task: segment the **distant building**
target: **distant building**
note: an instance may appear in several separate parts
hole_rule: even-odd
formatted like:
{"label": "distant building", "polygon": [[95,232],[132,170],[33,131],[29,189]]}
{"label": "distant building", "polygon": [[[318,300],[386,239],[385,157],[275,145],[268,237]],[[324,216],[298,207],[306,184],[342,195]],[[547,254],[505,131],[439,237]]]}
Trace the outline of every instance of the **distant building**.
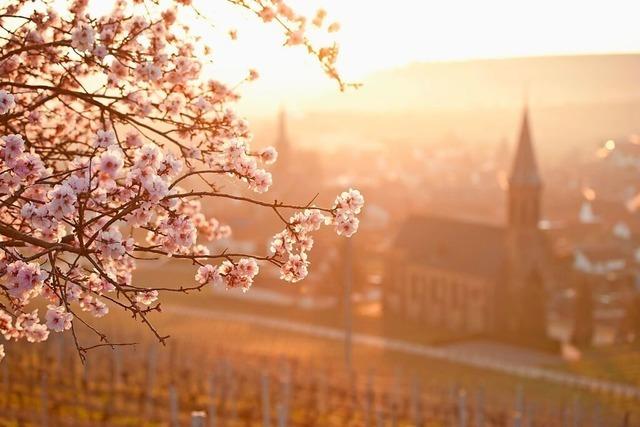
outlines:
{"label": "distant building", "polygon": [[322,185],[324,181],[322,166],[317,151],[305,149],[292,143],[289,135],[286,110],[282,108],[279,113],[276,129],[276,134],[274,145],[278,153],[278,158],[272,170],[273,178],[273,187],[268,193],[279,200],[285,200],[290,203],[307,204],[315,195],[312,188],[318,189],[318,185],[311,187],[307,183],[312,182]]}
{"label": "distant building", "polygon": [[507,225],[501,226],[425,216],[412,216],[401,226],[385,273],[384,313],[418,322],[426,326],[448,330],[457,335],[482,334],[521,334],[534,339],[546,337],[546,320],[545,297],[549,275],[550,251],[545,236],[540,228],[542,184],[534,152],[529,123],[528,112],[525,108],[516,151],[508,181]]}

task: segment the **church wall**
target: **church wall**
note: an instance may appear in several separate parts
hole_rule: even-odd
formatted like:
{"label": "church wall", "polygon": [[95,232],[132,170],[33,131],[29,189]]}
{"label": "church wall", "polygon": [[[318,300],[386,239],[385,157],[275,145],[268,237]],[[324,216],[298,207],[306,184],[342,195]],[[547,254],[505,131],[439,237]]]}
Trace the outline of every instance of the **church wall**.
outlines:
{"label": "church wall", "polygon": [[418,264],[405,262],[403,257],[395,257],[390,263],[385,286],[384,299],[385,309],[387,313],[433,328],[445,329],[458,333],[479,333],[486,332],[489,326],[489,305],[493,290],[494,284],[481,278],[453,271],[449,271]]}

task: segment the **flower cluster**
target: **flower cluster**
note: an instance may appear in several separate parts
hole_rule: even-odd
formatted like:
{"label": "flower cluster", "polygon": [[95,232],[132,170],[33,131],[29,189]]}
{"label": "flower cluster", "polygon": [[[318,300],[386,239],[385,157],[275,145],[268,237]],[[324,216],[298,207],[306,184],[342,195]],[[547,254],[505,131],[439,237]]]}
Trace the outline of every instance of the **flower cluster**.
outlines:
{"label": "flower cluster", "polygon": [[242,258],[237,262],[233,262],[228,260],[223,262],[219,267],[208,264],[203,265],[197,270],[195,280],[202,285],[211,284],[215,286],[224,285],[227,289],[232,288],[240,288],[246,292],[251,286],[255,277],[259,273],[259,268],[255,259],[249,258]]}
{"label": "flower cluster", "polygon": [[[202,78],[203,59],[210,51],[177,17],[190,13],[200,19],[188,0],[172,0],[165,10],[154,0],[116,1],[108,16],[93,17],[86,0],[69,0],[67,9],[56,12],[44,1],[10,0],[0,7],[0,172],[0,333],[7,340],[44,341],[51,331],[62,332],[85,325],[118,306],[151,327],[147,314],[158,309],[161,288],[155,283],[134,283],[133,274],[140,259],[170,258],[198,265],[194,286],[174,289],[183,292],[200,289],[208,284],[249,290],[260,270],[258,261],[279,267],[283,280],[298,281],[308,275],[308,253],[314,244],[311,234],[324,224],[335,226],[338,234],[349,236],[356,231],[363,198],[355,189],[340,195],[332,208],[285,205],[295,212],[272,242],[270,255],[213,253],[216,241],[231,238],[231,228],[210,212],[205,200],[235,200],[277,212],[279,219],[282,204],[265,202],[246,195],[266,193],[273,183],[269,167],[278,159],[274,148],[252,149],[248,123],[230,108],[239,97],[230,85]],[[333,68],[334,52],[313,49],[305,35],[305,20],[280,0],[245,2],[264,21],[281,22],[288,44],[305,43],[331,76],[343,85]],[[218,179],[240,183],[236,193],[224,193]],[[323,27],[323,13],[316,15],[313,25]],[[258,79],[257,71],[250,71],[244,81]],[[42,318],[32,304],[47,308]],[[165,339],[151,326],[159,341]],[[4,357],[4,347],[0,345],[0,360]]]}
{"label": "flower cluster", "polygon": [[312,249],[314,241],[311,233],[317,230],[323,225],[334,224],[338,235],[349,237],[356,232],[359,224],[357,216],[361,211],[364,204],[364,198],[358,190],[350,189],[336,198],[333,207],[328,216],[317,209],[307,209],[292,216],[287,223],[287,227],[282,231],[274,236],[271,242],[270,249],[271,253],[278,258],[284,260],[280,268],[282,279],[291,282],[296,282],[303,279],[307,276],[309,263],[307,253]]}
{"label": "flower cluster", "polygon": [[333,208],[335,212],[334,224],[338,235],[343,235],[350,238],[358,229],[359,223],[357,216],[361,211],[364,204],[364,199],[360,192],[351,188],[336,198]]}
{"label": "flower cluster", "polygon": [[67,312],[65,307],[61,306],[49,305],[48,310],[45,317],[46,321],[47,328],[52,331],[57,332],[62,332],[71,328],[71,324],[73,319],[73,315],[71,313]]}
{"label": "flower cluster", "polygon": [[5,340],[10,340],[25,339],[29,342],[33,343],[45,341],[49,337],[49,332],[47,325],[40,323],[37,309],[30,312],[22,312],[13,317],[3,310],[0,310],[0,332]]}

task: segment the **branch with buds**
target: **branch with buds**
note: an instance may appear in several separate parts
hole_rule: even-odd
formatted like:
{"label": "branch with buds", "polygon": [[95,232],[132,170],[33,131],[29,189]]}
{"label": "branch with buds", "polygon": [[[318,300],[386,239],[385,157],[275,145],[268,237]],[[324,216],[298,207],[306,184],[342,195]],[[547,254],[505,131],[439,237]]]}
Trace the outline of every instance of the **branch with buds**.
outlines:
{"label": "branch with buds", "polygon": [[[248,124],[228,107],[239,98],[235,91],[218,81],[201,79],[202,58],[209,50],[177,19],[177,8],[190,8],[188,0],[176,0],[171,8],[162,11],[154,0],[117,1],[111,14],[96,18],[89,16],[85,0],[72,1],[65,11],[54,11],[52,2],[15,0],[0,8],[0,333],[7,340],[45,341],[51,332],[71,331],[82,359],[88,349],[114,344],[90,322],[105,315],[113,308],[123,309],[148,327],[161,343],[167,339],[151,324],[148,314],[160,310],[160,292],[192,292],[211,285],[249,290],[263,263],[279,268],[283,281],[299,282],[308,274],[308,253],[313,245],[313,233],[323,226],[334,226],[338,235],[351,236],[357,229],[363,198],[357,190],[348,190],[337,197],[331,208],[273,202],[220,191],[216,178],[234,178],[256,193],[266,193],[273,181],[267,168],[277,160],[275,149],[251,150]],[[268,254],[212,253],[206,243],[230,237],[232,228],[203,213],[203,199],[230,199],[264,208],[282,220],[284,229],[273,237]],[[166,257],[194,264],[194,285],[175,288],[145,286],[132,282],[137,260]],[[280,1],[231,1],[252,10],[265,20],[277,19],[291,40],[291,24],[304,22]],[[77,340],[77,327],[89,328],[98,339],[98,343],[84,346]],[[326,72],[345,87],[322,50],[309,50],[318,56]],[[205,184],[206,190],[197,190],[186,185],[193,179]],[[46,301],[44,318],[33,306]],[[287,219],[283,212],[294,211]],[[0,360],[5,348],[0,344]]]}

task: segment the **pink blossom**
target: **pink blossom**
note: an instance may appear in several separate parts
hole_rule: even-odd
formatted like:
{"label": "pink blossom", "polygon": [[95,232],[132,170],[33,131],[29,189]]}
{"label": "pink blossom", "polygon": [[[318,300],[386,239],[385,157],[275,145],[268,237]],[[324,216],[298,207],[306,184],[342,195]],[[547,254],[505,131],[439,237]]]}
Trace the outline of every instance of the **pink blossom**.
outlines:
{"label": "pink blossom", "polygon": [[[309,272],[308,254],[314,245],[314,233],[324,225],[334,226],[339,235],[354,234],[364,200],[358,191],[350,190],[340,195],[330,209],[265,202],[273,197],[251,199],[245,191],[268,192],[274,178],[266,168],[278,159],[275,148],[254,149],[249,124],[230,107],[240,97],[235,87],[204,78],[203,66],[209,63],[210,48],[180,23],[178,9],[158,10],[158,3],[150,0],[116,1],[109,15],[94,18],[86,0],[78,0],[58,12],[20,4],[10,11],[21,22],[5,41],[9,48],[21,51],[0,60],[0,74],[17,92],[0,91],[0,111],[5,122],[0,141],[0,194],[4,200],[0,212],[14,242],[0,253],[0,274],[4,275],[0,291],[0,334],[7,340],[44,341],[51,331],[62,332],[71,328],[76,307],[98,318],[108,314],[107,297],[137,315],[157,308],[158,291],[142,288],[134,280],[138,260],[175,257],[175,261],[197,266],[195,281],[202,286],[209,284],[248,290],[261,270],[257,261],[263,254],[223,255],[228,242],[214,242],[231,237],[232,227],[219,221],[224,217],[234,221],[235,205],[228,210],[208,201],[238,198],[283,220],[283,229],[272,238],[270,262],[281,267],[282,279],[293,282],[303,279]],[[277,19],[294,31],[284,30],[290,45],[305,43],[305,17],[296,15],[283,1],[275,0],[255,9],[266,22]],[[337,48],[315,50],[326,73],[332,75]],[[42,319],[27,309],[29,303],[48,308]],[[254,80],[259,74],[251,70],[238,81]],[[218,265],[202,264],[208,258],[225,260]],[[219,209],[220,217],[210,215],[210,209]],[[190,0],[176,0],[178,4],[189,5]],[[44,81],[52,90],[40,88]],[[291,210],[288,220],[282,215]]]}
{"label": "pink blossom", "polygon": [[45,172],[46,172],[44,164],[38,155],[31,153],[26,153],[16,159],[13,171],[16,175],[22,179],[24,184],[30,184],[34,182],[38,179],[44,176]]}
{"label": "pink blossom", "polygon": [[24,141],[21,135],[17,134],[10,134],[2,137],[3,147],[0,152],[4,160],[9,167],[14,167],[19,156],[23,154],[24,150]]}
{"label": "pink blossom", "polygon": [[288,38],[286,42],[287,45],[289,45],[293,46],[302,44],[304,41],[304,32],[303,28],[298,30],[289,32]]}
{"label": "pink blossom", "polygon": [[247,259],[243,258],[236,264],[229,261],[224,261],[222,265],[218,269],[223,277],[223,282],[227,288],[241,288],[244,292],[248,291],[252,284],[255,276],[258,272],[258,266],[254,259]]}
{"label": "pink blossom", "polygon": [[0,114],[4,114],[6,113],[15,106],[15,100],[13,95],[9,93],[4,90],[0,90]]}
{"label": "pink blossom", "polygon": [[49,331],[45,324],[41,324],[38,315],[38,310],[36,309],[29,313],[20,313],[17,317],[15,323],[15,338],[23,337],[29,342],[33,343],[45,341],[49,335]]}
{"label": "pink blossom", "polygon": [[135,132],[128,132],[125,139],[125,144],[129,147],[135,148],[140,147],[143,145],[142,139],[139,133]]}
{"label": "pink blossom", "polygon": [[259,13],[259,15],[264,22],[268,22],[272,21],[275,17],[275,11],[271,8],[267,6],[265,6]]}
{"label": "pink blossom", "polygon": [[261,193],[267,192],[272,183],[272,174],[263,170],[256,170],[252,173],[251,182],[251,186],[256,192]]}
{"label": "pink blossom", "polygon": [[147,143],[136,151],[134,167],[141,168],[150,167],[156,170],[160,165],[164,157],[162,152],[158,146],[154,144]]}
{"label": "pink blossom", "polygon": [[340,214],[335,218],[336,230],[338,235],[343,235],[347,237],[350,237],[357,231],[359,223],[359,219],[354,216],[344,214]]}
{"label": "pink blossom", "polygon": [[360,213],[361,209],[364,204],[364,198],[358,190],[350,189],[342,193],[336,199],[334,204],[334,208],[343,211],[347,211],[356,214]]}
{"label": "pink blossom", "polygon": [[94,138],[94,146],[98,148],[106,148],[114,144],[115,140],[115,133],[111,130],[98,130]]}
{"label": "pink blossom", "polygon": [[158,299],[158,291],[156,290],[146,290],[141,292],[137,292],[135,296],[135,300],[140,304],[147,306],[149,306]]}
{"label": "pink blossom", "polygon": [[93,50],[93,54],[98,58],[101,60],[105,58],[108,54],[108,50],[106,46],[102,45],[96,45]]}
{"label": "pink blossom", "polygon": [[222,276],[220,274],[217,267],[209,264],[199,267],[195,275],[195,279],[199,284],[203,285],[209,283],[213,284],[215,286],[221,285],[223,282]]}
{"label": "pink blossom", "polygon": [[157,66],[151,62],[147,62],[139,65],[136,69],[136,74],[141,80],[146,81],[157,81],[162,75],[161,69]]}
{"label": "pink blossom", "polygon": [[118,228],[113,227],[111,228],[100,232],[95,244],[96,248],[100,253],[104,257],[118,259],[124,256],[126,249],[123,243],[121,234]]}
{"label": "pink blossom", "polygon": [[93,45],[95,40],[95,32],[93,28],[87,24],[82,24],[73,30],[71,34],[72,46],[76,49],[81,51],[85,51],[90,49]]}
{"label": "pink blossom", "polygon": [[59,306],[49,305],[47,312],[45,316],[47,327],[51,330],[55,332],[62,332],[71,328],[73,318],[72,314],[67,312],[65,306]]}
{"label": "pink blossom", "polygon": [[106,174],[114,179],[123,166],[124,162],[123,156],[121,150],[108,150],[102,154],[100,158],[99,167],[100,171]]}
{"label": "pink blossom", "polygon": [[6,285],[8,293],[14,298],[25,301],[37,295],[41,292],[43,283],[47,275],[46,272],[42,271],[37,263],[26,263],[19,260],[7,265],[6,276]]}
{"label": "pink blossom", "polygon": [[274,147],[267,147],[260,151],[260,156],[262,161],[266,164],[272,164],[276,162],[278,153]]}
{"label": "pink blossom", "polygon": [[80,299],[80,306],[84,311],[88,312],[95,317],[100,318],[108,314],[109,310],[105,303],[95,297],[87,295]]}
{"label": "pink blossom", "polygon": [[300,254],[296,254],[290,255],[288,259],[281,268],[281,275],[280,277],[284,280],[291,282],[296,282],[305,278],[308,274],[308,263],[305,252]]}
{"label": "pink blossom", "polygon": [[74,211],[77,198],[75,193],[71,186],[67,184],[58,185],[51,190],[48,195],[50,200],[47,206],[50,215],[59,219],[65,216],[71,215]]}
{"label": "pink blossom", "polygon": [[82,296],[82,292],[83,292],[81,287],[74,283],[69,282],[66,287],[66,295],[68,300],[71,301],[78,301],[80,300]]}

